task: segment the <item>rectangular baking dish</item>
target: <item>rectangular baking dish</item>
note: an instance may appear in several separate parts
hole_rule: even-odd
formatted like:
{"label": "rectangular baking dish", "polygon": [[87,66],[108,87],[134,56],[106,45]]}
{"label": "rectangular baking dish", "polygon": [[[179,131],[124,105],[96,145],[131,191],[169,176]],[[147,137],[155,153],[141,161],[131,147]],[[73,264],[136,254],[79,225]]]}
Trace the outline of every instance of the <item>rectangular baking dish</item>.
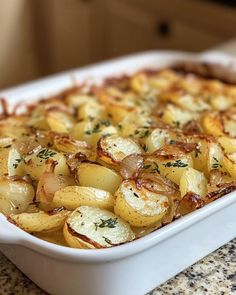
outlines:
{"label": "rectangular baking dish", "polygon": [[[8,222],[4,216],[0,213],[0,250],[22,271],[39,286],[50,294],[61,295],[122,295],[143,295],[175,275],[187,267],[232,239],[236,236],[236,192],[232,192],[208,205],[140,239],[127,244],[112,248],[95,250],[82,250],[69,248],[52,244],[30,235]],[[236,59],[220,53],[213,52],[197,55],[179,52],[153,51],[117,59],[103,63],[64,73],[58,75],[0,92],[0,97],[6,97],[12,105],[20,101],[27,101],[48,96],[74,84],[73,80],[79,82],[86,80],[98,83],[105,77],[133,72],[145,68],[158,68],[170,65],[179,61],[203,61],[220,64],[231,69],[236,67]]]}

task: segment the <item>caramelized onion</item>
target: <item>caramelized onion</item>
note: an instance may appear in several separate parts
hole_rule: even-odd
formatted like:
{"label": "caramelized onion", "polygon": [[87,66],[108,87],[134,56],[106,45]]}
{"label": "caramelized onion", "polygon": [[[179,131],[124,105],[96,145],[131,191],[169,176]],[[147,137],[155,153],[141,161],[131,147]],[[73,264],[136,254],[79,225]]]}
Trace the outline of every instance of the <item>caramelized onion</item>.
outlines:
{"label": "caramelized onion", "polygon": [[66,155],[67,161],[66,161],[71,173],[75,173],[74,172],[77,168],[81,162],[86,161],[88,160],[86,155],[80,152],[79,153],[73,154],[68,154]]}
{"label": "caramelized onion", "polygon": [[139,154],[133,154],[126,156],[121,162],[120,172],[121,176],[125,179],[135,178],[138,175],[139,171],[143,166],[143,157]]}
{"label": "caramelized onion", "polygon": [[169,179],[166,178],[157,173],[154,174],[142,172],[139,176],[139,178],[137,181],[137,186],[141,187],[145,187],[146,189],[155,193],[163,194],[174,195],[178,194],[179,190],[177,185]]}
{"label": "caramelized onion", "polygon": [[185,215],[200,208],[204,206],[205,202],[204,201],[199,195],[192,192],[188,192],[182,199],[179,203],[179,205],[177,209],[177,211],[180,215],[181,216]]}
{"label": "caramelized onion", "polygon": [[197,149],[197,143],[190,143],[178,142],[178,141],[174,143],[176,144],[167,144],[165,145],[161,148],[155,151],[152,155],[157,156],[161,156],[167,158],[172,158],[184,156],[187,153],[189,153]]}
{"label": "caramelized onion", "polygon": [[39,180],[36,196],[37,201],[45,203],[50,203],[52,200],[55,192],[59,190],[61,187],[61,183],[59,177],[54,173],[55,167],[58,163],[55,161],[49,161],[47,164],[45,172],[42,174]]}

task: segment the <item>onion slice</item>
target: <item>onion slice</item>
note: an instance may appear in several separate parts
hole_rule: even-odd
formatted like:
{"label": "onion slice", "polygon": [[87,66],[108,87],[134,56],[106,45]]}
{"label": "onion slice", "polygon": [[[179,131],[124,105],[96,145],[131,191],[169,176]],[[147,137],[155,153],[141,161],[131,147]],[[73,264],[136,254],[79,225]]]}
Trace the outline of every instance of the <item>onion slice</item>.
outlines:
{"label": "onion slice", "polygon": [[120,172],[121,176],[125,179],[129,179],[137,177],[139,171],[143,166],[144,161],[142,156],[139,154],[132,154],[127,156],[121,161]]}

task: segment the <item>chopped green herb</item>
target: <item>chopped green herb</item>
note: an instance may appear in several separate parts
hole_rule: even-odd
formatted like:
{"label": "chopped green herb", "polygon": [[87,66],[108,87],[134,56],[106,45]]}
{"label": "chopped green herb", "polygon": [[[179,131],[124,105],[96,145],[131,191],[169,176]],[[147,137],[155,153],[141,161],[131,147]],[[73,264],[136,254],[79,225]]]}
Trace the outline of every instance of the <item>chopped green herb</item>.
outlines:
{"label": "chopped green herb", "polygon": [[139,195],[135,192],[133,192],[134,196],[138,198],[139,198]]}
{"label": "chopped green herb", "polygon": [[122,124],[119,123],[117,126],[121,131],[123,127]]}
{"label": "chopped green herb", "polygon": [[19,158],[15,159],[15,163],[13,163],[13,166],[12,164],[13,168],[15,168],[16,169],[21,162],[25,160],[24,159],[22,156]]}
{"label": "chopped green herb", "polygon": [[215,157],[213,157],[213,158],[215,162],[215,163],[212,164],[212,169],[219,169],[221,167],[222,169],[222,165],[218,162],[220,161]]}
{"label": "chopped green herb", "polygon": [[181,161],[181,160],[177,160],[174,162],[168,162],[164,164],[162,164],[166,167],[187,167],[188,165],[188,164]]}
{"label": "chopped green herb", "polygon": [[99,219],[102,221],[99,223],[95,223],[94,222],[95,226],[96,231],[98,228],[104,228],[106,227],[111,228],[115,228],[117,223],[117,218],[110,218],[106,220],[102,219]]}
{"label": "chopped green herb", "polygon": [[148,150],[147,146],[145,145],[147,144],[143,144],[143,146],[142,146],[144,151],[147,152]]}
{"label": "chopped green herb", "polygon": [[176,141],[174,140],[170,140],[169,144],[172,145],[176,144]]}
{"label": "chopped green herb", "polygon": [[173,121],[174,126],[175,128],[179,128],[180,126],[180,122],[178,121]]}
{"label": "chopped green herb", "polygon": [[108,119],[105,119],[101,121],[101,124],[105,126],[110,126],[111,123],[110,122]]}
{"label": "chopped green herb", "polygon": [[103,239],[104,239],[106,243],[111,244],[112,244],[111,240],[104,236],[103,235]]}
{"label": "chopped green herb", "polygon": [[151,164],[147,164],[142,167],[145,169],[149,169],[151,166]]}
{"label": "chopped green herb", "polygon": [[156,173],[156,171],[159,175],[160,173],[159,167],[157,163],[153,162],[154,167],[151,172],[152,173]]}
{"label": "chopped green herb", "polygon": [[198,154],[201,154],[201,152],[200,148],[196,148],[195,151],[195,156],[196,158],[200,155]]}
{"label": "chopped green herb", "polygon": [[52,151],[48,149],[44,149],[40,151],[37,155],[38,158],[45,159],[49,159],[49,158],[54,156],[55,154],[56,156],[56,152]]}
{"label": "chopped green herb", "polygon": [[147,137],[150,133],[150,131],[146,129],[147,130],[135,130],[134,134],[137,135],[138,135],[139,138],[143,138]]}
{"label": "chopped green herb", "polygon": [[87,130],[85,133],[89,135],[94,134],[92,133],[97,133],[101,131],[100,129],[100,125],[101,124],[97,123],[92,130]]}
{"label": "chopped green herb", "polygon": [[10,148],[11,146],[12,145],[8,145],[3,148]]}

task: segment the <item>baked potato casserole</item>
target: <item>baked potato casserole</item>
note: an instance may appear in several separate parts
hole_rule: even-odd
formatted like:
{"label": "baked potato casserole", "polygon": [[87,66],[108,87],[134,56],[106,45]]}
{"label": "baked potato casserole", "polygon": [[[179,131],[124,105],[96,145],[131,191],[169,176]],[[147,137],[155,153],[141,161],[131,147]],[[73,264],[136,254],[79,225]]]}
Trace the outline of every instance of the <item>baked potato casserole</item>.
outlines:
{"label": "baked potato casserole", "polygon": [[40,238],[57,244],[84,249],[98,249],[120,245],[141,237],[195,210],[236,189],[236,85],[184,71],[168,68],[158,70],[143,70],[132,75],[106,79],[101,85],[92,85],[84,84],[70,89],[50,98],[26,106],[26,111],[18,114],[18,106],[9,114],[6,101],[2,100],[3,111],[0,121],[0,211],[7,216],[8,220],[27,232]]}

